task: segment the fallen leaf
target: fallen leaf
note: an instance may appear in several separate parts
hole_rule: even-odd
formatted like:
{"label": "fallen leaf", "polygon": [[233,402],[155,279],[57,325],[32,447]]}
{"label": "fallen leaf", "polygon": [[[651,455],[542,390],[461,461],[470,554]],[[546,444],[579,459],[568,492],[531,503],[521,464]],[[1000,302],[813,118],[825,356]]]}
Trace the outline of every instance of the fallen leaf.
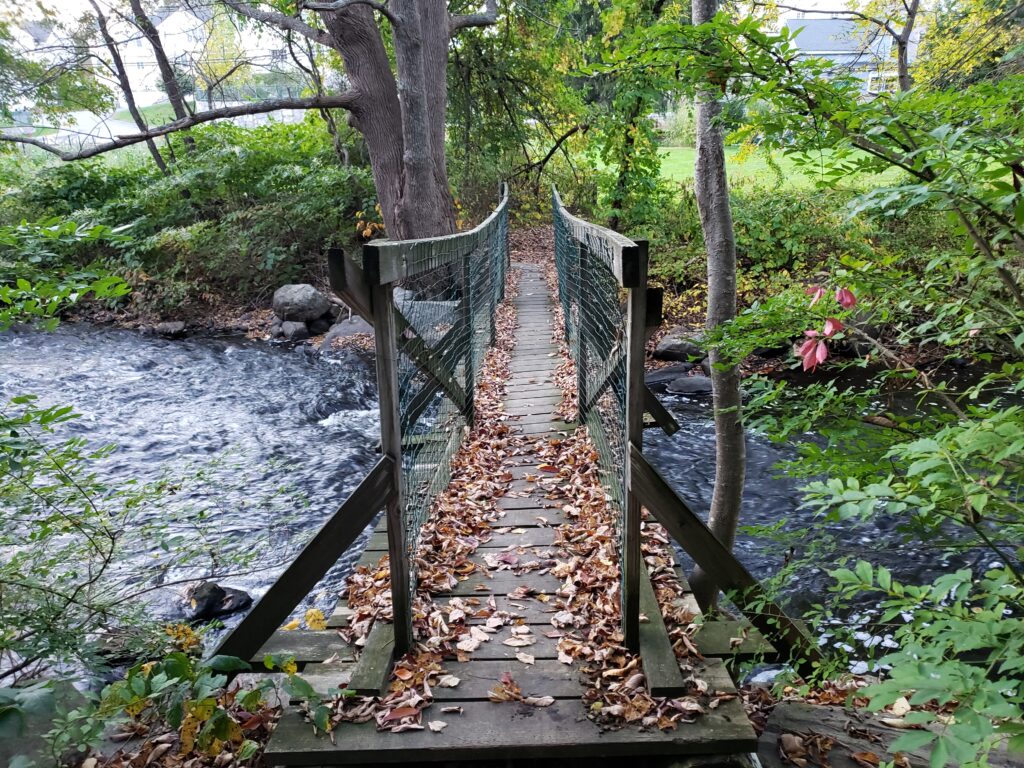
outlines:
{"label": "fallen leaf", "polygon": [[527,697],[521,700],[525,704],[536,707],[549,707],[555,703],[555,699],[550,696],[544,696],[542,697]]}
{"label": "fallen leaf", "polygon": [[447,723],[442,721],[428,721],[427,725],[430,731],[436,733],[440,733],[443,729],[447,727]]}
{"label": "fallen leaf", "polygon": [[524,652],[517,652],[516,655],[516,659],[525,664],[530,665],[534,665],[535,661],[535,657],[531,655]]}
{"label": "fallen leaf", "polygon": [[457,676],[447,674],[440,677],[437,683],[439,687],[448,688],[453,688],[459,685],[461,681]]}
{"label": "fallen leaf", "polygon": [[504,640],[503,644],[510,647],[525,647],[535,643],[535,638],[531,636],[514,636]]}

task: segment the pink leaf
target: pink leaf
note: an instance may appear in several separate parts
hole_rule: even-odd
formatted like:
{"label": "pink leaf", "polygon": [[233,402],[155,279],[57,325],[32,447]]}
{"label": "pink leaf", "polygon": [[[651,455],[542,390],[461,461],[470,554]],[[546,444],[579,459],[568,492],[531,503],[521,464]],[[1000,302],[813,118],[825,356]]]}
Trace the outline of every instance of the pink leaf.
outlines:
{"label": "pink leaf", "polygon": [[857,300],[854,294],[847,288],[837,288],[835,295],[836,301],[843,307],[849,309],[856,305]]}
{"label": "pink leaf", "polygon": [[843,330],[844,326],[837,318],[827,318],[824,325],[823,333],[825,337],[831,337],[837,332]]}
{"label": "pink leaf", "polygon": [[815,357],[817,363],[823,363],[828,357],[828,349],[827,344],[823,341],[818,343],[816,350]]}
{"label": "pink leaf", "polygon": [[815,303],[823,297],[825,293],[825,289],[819,285],[810,285],[805,290],[805,294],[812,297],[812,300],[810,306],[814,306]]}

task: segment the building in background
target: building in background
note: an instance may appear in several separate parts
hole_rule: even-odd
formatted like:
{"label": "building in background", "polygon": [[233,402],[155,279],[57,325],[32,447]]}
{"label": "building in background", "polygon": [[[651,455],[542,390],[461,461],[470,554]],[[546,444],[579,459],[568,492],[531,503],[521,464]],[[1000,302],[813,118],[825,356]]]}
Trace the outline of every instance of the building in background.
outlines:
{"label": "building in background", "polygon": [[[832,10],[809,2],[806,10],[787,10],[780,14],[780,24],[794,34],[793,41],[802,58],[820,58],[830,62],[830,71],[837,73],[851,73],[862,81],[865,94],[896,90],[897,76],[893,38],[874,24],[853,19],[843,8]],[[909,45],[910,62],[915,60],[921,31],[915,30]]]}

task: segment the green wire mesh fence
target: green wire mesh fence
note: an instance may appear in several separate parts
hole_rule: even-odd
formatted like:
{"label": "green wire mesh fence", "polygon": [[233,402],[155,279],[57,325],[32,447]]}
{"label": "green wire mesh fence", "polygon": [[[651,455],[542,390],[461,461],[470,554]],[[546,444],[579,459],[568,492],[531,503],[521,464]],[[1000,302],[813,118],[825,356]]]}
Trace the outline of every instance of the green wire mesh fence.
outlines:
{"label": "green wire mesh fence", "polygon": [[[377,280],[391,298],[394,321],[389,339],[382,340],[378,329],[378,357],[393,348],[400,460],[399,496],[406,558],[413,556],[434,498],[450,483],[449,464],[474,416],[473,394],[485,353],[494,340],[496,306],[502,301],[509,266],[507,190],[503,188],[501,201],[491,216],[473,230],[451,236],[410,241],[379,241],[364,246],[364,261],[370,281]],[[416,588],[415,568],[409,567],[407,591],[410,599]]]}
{"label": "green wire mesh fence", "polygon": [[[611,230],[589,223],[568,213],[554,188],[552,203],[555,240],[555,257],[561,306],[565,320],[565,336],[577,373],[578,423],[585,425],[599,455],[598,470],[619,522],[617,534],[622,575],[623,622],[629,644],[635,641],[633,622],[638,621],[635,573],[639,556],[639,510],[629,496],[630,442],[641,444],[643,408],[635,408],[635,396],[643,385],[642,375],[644,295],[646,291],[646,244],[639,244]],[[639,326],[632,322],[632,313],[640,312]],[[639,356],[636,340],[639,336]]]}

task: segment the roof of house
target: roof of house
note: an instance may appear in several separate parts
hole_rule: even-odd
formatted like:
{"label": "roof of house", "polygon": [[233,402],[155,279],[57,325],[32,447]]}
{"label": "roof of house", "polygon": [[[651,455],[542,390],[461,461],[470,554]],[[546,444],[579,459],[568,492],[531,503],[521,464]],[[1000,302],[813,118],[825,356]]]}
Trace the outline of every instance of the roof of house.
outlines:
{"label": "roof of house", "polygon": [[42,21],[32,21],[26,22],[23,26],[24,31],[28,33],[36,44],[40,44],[46,41],[52,33],[53,29],[53,24],[49,21],[44,20]]}
{"label": "roof of house", "polygon": [[880,45],[884,45],[884,36],[872,27],[867,29],[850,19],[840,18],[786,18],[785,25],[791,31],[795,31],[794,44],[801,51],[808,53],[840,55],[852,55],[869,52],[880,53]]}

